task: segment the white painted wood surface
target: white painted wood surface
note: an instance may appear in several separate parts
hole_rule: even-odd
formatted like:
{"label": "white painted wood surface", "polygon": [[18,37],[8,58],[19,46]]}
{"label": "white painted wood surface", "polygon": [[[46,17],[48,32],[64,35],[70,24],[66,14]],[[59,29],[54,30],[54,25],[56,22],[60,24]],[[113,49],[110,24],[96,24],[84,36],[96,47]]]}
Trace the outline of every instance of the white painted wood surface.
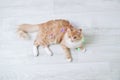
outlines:
{"label": "white painted wood surface", "polygon": [[[120,1],[118,0],[0,0],[0,80],[120,80]],[[40,23],[53,19],[60,19],[58,18],[68,19],[71,23],[77,27],[79,27],[83,28],[86,40],[86,45],[87,49],[86,53],[82,53],[74,50],[71,51],[73,56],[73,62],[71,63],[66,62],[63,50],[62,49],[59,45],[53,46],[50,47],[54,53],[54,55],[52,56],[48,56],[43,49],[44,48],[39,48],[40,52],[40,56],[36,57],[33,56],[32,51],[32,46],[35,36],[36,33],[32,34],[32,39],[27,41],[19,39],[16,34],[17,25],[24,23],[29,23],[33,24]]]}

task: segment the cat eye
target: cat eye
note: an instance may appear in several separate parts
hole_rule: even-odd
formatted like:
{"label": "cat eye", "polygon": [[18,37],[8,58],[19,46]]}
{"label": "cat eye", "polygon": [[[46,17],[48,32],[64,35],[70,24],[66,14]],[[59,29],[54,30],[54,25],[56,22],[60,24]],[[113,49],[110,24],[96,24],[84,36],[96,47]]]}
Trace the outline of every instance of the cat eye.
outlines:
{"label": "cat eye", "polygon": [[78,38],[76,37],[76,36],[72,38],[74,39]]}

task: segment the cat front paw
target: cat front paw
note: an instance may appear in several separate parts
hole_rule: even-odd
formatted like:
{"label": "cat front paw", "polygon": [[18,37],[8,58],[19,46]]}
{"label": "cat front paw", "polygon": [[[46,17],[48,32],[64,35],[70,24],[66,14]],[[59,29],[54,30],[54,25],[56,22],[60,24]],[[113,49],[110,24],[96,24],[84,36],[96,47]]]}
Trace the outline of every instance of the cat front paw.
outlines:
{"label": "cat front paw", "polygon": [[81,51],[83,54],[86,50],[86,48],[82,47],[80,48],[76,48],[77,51]]}
{"label": "cat front paw", "polygon": [[80,50],[82,51],[80,52],[84,53],[86,50],[86,48],[84,48]]}
{"label": "cat front paw", "polygon": [[67,58],[67,62],[72,62],[72,58]]}

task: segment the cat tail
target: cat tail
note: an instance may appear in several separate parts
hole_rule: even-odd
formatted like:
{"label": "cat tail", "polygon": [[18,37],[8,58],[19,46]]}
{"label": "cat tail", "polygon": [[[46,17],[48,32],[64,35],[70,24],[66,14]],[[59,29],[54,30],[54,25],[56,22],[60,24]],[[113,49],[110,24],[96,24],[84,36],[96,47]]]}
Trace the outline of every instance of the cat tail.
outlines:
{"label": "cat tail", "polygon": [[39,25],[26,24],[21,24],[23,25],[19,25],[17,32],[20,38],[26,39],[30,39],[30,37],[28,33],[30,33],[35,32],[39,30]]}

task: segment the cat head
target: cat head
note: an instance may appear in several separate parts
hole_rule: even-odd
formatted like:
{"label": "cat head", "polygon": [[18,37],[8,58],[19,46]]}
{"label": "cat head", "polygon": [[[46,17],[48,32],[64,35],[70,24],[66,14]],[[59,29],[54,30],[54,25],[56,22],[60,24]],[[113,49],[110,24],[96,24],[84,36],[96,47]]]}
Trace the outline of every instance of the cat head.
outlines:
{"label": "cat head", "polygon": [[68,39],[72,42],[80,41],[82,38],[82,29],[70,28],[72,29],[67,29],[67,35]]}

